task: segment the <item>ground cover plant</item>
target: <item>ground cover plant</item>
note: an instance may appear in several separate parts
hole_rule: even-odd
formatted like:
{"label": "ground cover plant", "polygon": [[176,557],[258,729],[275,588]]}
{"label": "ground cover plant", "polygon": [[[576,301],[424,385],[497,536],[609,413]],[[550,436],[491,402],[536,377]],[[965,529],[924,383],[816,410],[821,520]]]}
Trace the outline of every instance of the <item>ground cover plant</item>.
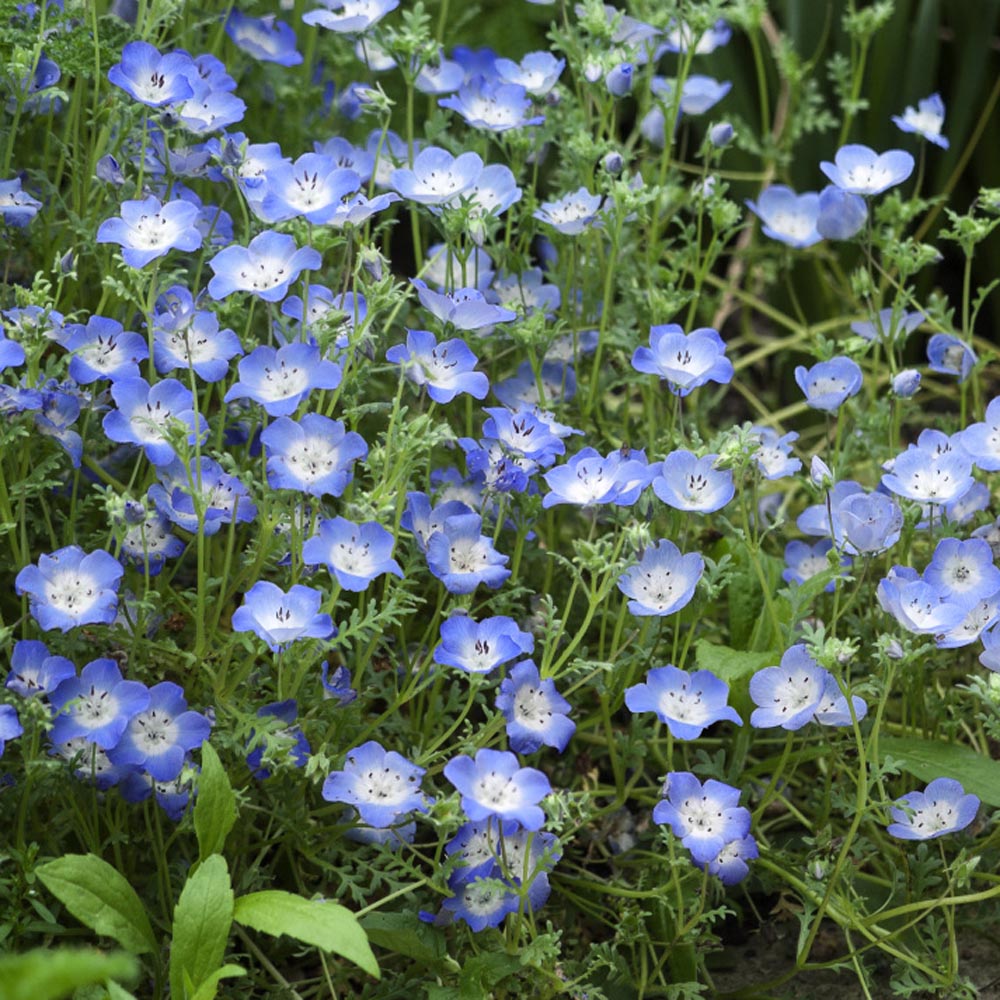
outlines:
{"label": "ground cover plant", "polygon": [[[1000,927],[1000,385],[994,337],[1000,191],[995,148],[997,3],[948,12],[929,2],[814,5],[723,2],[431,4],[378,0],[4,3],[0,168],[0,511],[1,995],[7,998],[420,997],[424,998],[785,996],[817,970],[836,970],[846,995],[973,997],[989,987],[961,962],[962,943]],[[732,981],[735,942],[777,923],[793,928],[794,953],[758,981]]]}

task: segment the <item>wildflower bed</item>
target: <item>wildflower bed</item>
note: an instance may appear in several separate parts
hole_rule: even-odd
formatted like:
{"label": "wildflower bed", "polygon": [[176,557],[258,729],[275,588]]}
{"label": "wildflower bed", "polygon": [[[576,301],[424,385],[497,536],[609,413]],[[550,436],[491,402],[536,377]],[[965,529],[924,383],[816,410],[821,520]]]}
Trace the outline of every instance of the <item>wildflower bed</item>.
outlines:
{"label": "wildflower bed", "polygon": [[[942,96],[902,93],[891,147],[875,145],[863,95],[870,45],[901,18],[891,2],[836,13],[847,51],[810,56],[790,44],[780,14],[757,2],[505,5],[507,48],[494,50],[471,10],[390,0],[209,4],[0,2],[0,33],[8,41],[0,186],[4,271],[0,297],[0,647],[4,661],[0,996],[7,998],[422,997],[690,997],[715,995],[722,947],[781,915],[798,927],[791,965],[726,996],[780,995],[793,976],[837,968],[852,996],[978,995],[958,956],[964,928],[998,926],[1000,774],[1000,520],[995,509],[1000,433],[994,347],[982,336],[994,287],[972,263],[1000,222],[1000,189],[983,188],[962,205],[927,187],[933,158],[949,150]],[[707,74],[729,49],[747,57],[759,122],[726,110],[733,84]],[[952,194],[998,100],[995,89],[966,133]],[[805,162],[815,192],[790,184]]]}

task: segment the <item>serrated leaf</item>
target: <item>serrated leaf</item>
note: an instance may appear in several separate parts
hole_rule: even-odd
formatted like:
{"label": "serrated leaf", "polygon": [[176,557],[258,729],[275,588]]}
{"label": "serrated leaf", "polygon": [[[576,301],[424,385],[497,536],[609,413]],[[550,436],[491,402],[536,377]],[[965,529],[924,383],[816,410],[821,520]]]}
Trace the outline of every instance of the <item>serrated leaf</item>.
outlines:
{"label": "serrated leaf", "polygon": [[376,978],[380,978],[380,971],[364,930],[354,915],[344,907],[332,902],[307,900],[299,896],[279,890],[266,890],[239,897],[236,902],[234,918],[240,924],[273,936],[287,935],[303,942],[344,957]]}
{"label": "serrated leaf", "polygon": [[103,953],[95,950],[39,948],[19,955],[0,956],[0,996],[7,1000],[59,1000],[70,995],[77,989],[115,979],[134,980],[140,970],[133,956],[123,953]]}
{"label": "serrated leaf", "polygon": [[244,968],[234,964],[226,964],[214,972],[206,979],[200,985],[192,996],[190,1000],[214,1000],[221,980],[227,978],[235,978],[247,974]]}
{"label": "serrated leaf", "polygon": [[185,976],[189,977],[195,993],[222,965],[233,918],[234,896],[225,859],[221,855],[212,854],[187,879],[174,912],[173,931],[170,953],[171,1000],[185,1000],[190,994],[185,989]]}
{"label": "serrated leaf", "polygon": [[360,923],[372,943],[387,950],[410,958],[431,969],[437,969],[443,964],[447,956],[447,950],[443,934],[420,919],[416,914],[374,912],[362,918]]}
{"label": "serrated leaf", "polygon": [[112,866],[94,854],[82,855],[67,855],[38,867],[36,873],[46,888],[62,902],[72,915],[98,934],[112,938],[128,951],[139,954],[155,951],[157,944],[143,904],[127,880]]}
{"label": "serrated leaf", "polygon": [[695,644],[695,658],[698,669],[708,670],[731,685],[763,668],[777,663],[777,659],[773,653],[768,651],[762,652],[736,650],[726,646],[714,644],[704,639],[698,639]]}
{"label": "serrated leaf", "polygon": [[901,768],[922,781],[929,782],[940,777],[946,777],[960,782],[967,793],[975,794],[987,805],[1000,808],[1000,762],[992,760],[965,746],[919,737],[880,736],[879,750],[882,757],[891,756]]}
{"label": "serrated leaf", "polygon": [[237,814],[236,798],[225,770],[215,750],[210,743],[204,742],[201,749],[202,768],[198,782],[198,791],[193,812],[195,831],[199,846],[200,860],[203,861],[212,855],[222,853],[226,838],[236,822]]}

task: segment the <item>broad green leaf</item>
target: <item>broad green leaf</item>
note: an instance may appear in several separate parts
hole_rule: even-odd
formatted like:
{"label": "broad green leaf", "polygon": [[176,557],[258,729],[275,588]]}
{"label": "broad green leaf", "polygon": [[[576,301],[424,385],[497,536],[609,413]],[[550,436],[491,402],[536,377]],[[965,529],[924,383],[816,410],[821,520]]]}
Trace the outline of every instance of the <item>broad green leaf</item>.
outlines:
{"label": "broad green leaf", "polygon": [[493,989],[505,979],[521,970],[520,958],[500,952],[478,954],[464,963],[460,978],[459,991],[460,1000],[478,1000],[493,994]]}
{"label": "broad green leaf", "polygon": [[713,644],[709,640],[701,639],[695,643],[695,658],[698,669],[708,670],[731,685],[767,666],[775,665],[779,658],[772,652],[759,652],[735,650],[727,646]]}
{"label": "broad green leaf", "polygon": [[212,855],[222,853],[225,840],[235,823],[237,816],[236,798],[225,770],[216,752],[209,742],[205,742],[201,749],[202,768],[198,782],[198,791],[193,812],[194,825],[199,846],[200,860],[204,861]]}
{"label": "broad green leaf", "polygon": [[395,953],[410,958],[431,969],[439,969],[447,961],[447,952],[444,934],[421,920],[416,914],[374,912],[362,918],[360,922],[371,943]]}
{"label": "broad green leaf", "polygon": [[277,890],[267,890],[243,896],[236,900],[234,919],[240,924],[276,937],[283,934],[346,958],[376,978],[380,978],[380,972],[364,930],[354,915],[344,907],[332,902],[307,900],[297,895]]}
{"label": "broad green leaf", "polygon": [[113,938],[123,947],[135,955],[155,951],[157,944],[143,904],[127,880],[112,866],[94,854],[82,855],[67,855],[38,867],[36,873],[46,888],[56,896],[76,918],[98,934]]}
{"label": "broad green leaf", "polygon": [[173,931],[170,955],[171,1000],[186,1000],[185,975],[189,977],[195,991],[221,967],[233,919],[234,897],[225,858],[215,853],[207,858],[187,879],[174,912]]}
{"label": "broad green leaf", "polygon": [[225,978],[236,978],[246,974],[243,968],[234,964],[226,964],[211,974],[207,979],[203,980],[190,1000],[215,1000],[220,981]]}
{"label": "broad green leaf", "polygon": [[132,956],[124,953],[103,953],[95,950],[38,948],[23,954],[0,956],[0,996],[7,1000],[60,1000],[71,995],[77,989],[115,979],[135,980],[139,972],[138,964]]}
{"label": "broad green leaf", "polygon": [[992,760],[967,747],[936,740],[917,737],[880,736],[879,750],[882,757],[890,756],[907,772],[926,783],[942,776],[959,781],[967,793],[975,794],[987,805],[1000,808],[1000,762]]}
{"label": "broad green leaf", "polygon": [[106,985],[108,996],[108,1000],[136,1000],[135,996],[130,992],[119,986],[111,980]]}

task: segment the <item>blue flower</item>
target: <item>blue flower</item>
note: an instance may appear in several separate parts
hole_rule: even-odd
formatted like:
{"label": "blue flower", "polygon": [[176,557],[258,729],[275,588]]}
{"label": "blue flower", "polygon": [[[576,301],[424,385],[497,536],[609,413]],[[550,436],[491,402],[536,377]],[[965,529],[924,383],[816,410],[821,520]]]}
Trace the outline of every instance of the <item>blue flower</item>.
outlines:
{"label": "blue flower", "polygon": [[718,877],[723,885],[729,886],[737,884],[744,879],[749,872],[747,861],[759,858],[759,850],[755,838],[751,835],[733,840],[723,846],[716,857],[706,863],[698,863],[698,867],[707,868],[709,874]]}
{"label": "blue flower", "polygon": [[565,444],[531,409],[510,410],[506,408],[483,408],[488,417],[483,423],[483,434],[489,439],[496,439],[504,450],[535,462],[544,467],[552,464],[558,456],[565,453]]}
{"label": "blue flower", "polygon": [[414,87],[418,92],[434,95],[443,95],[452,93],[458,90],[465,78],[464,70],[459,63],[446,59],[440,54],[436,63],[425,63],[421,68],[414,82]]}
{"label": "blue flower", "polygon": [[293,413],[304,398],[314,389],[335,389],[340,384],[342,373],[340,366],[333,362],[323,359],[319,347],[297,342],[277,349],[267,346],[260,346],[238,364],[239,380],[230,387],[224,398],[225,402],[248,397],[260,404],[269,415],[279,417]]}
{"label": "blue flower", "polygon": [[10,658],[11,669],[6,678],[5,686],[24,697],[51,694],[60,683],[76,674],[76,669],[72,662],[64,657],[51,655],[45,643],[35,640],[19,640],[14,645]]}
{"label": "blue flower", "polygon": [[649,348],[641,347],[635,349],[631,362],[633,367],[640,372],[657,375],[668,383],[670,390],[681,397],[712,380],[723,385],[732,379],[734,371],[732,363],[725,355],[726,346],[718,332],[710,328],[699,328],[686,335],[677,323],[650,327]]}
{"label": "blue flower", "polygon": [[492,290],[500,305],[524,315],[530,315],[539,311],[550,317],[555,315],[561,305],[561,293],[559,285],[544,282],[545,274],[541,268],[531,268],[519,273],[500,272],[493,281]]}
{"label": "blue flower", "polygon": [[795,248],[805,248],[813,245],[823,238],[816,227],[820,209],[819,195],[813,191],[799,195],[785,185],[772,185],[762,191],[756,203],[747,199],[746,204],[762,221],[762,232],[769,237]]}
{"label": "blue flower", "polygon": [[855,334],[870,342],[877,340],[891,343],[902,342],[923,323],[923,314],[919,312],[898,311],[890,307],[879,311],[873,321],[857,321],[851,323],[850,328]]}
{"label": "blue flower", "polygon": [[988,404],[985,413],[985,421],[973,423],[960,432],[959,438],[962,446],[971,457],[977,467],[986,472],[1000,471],[1000,395]]}
{"label": "blue flower", "polygon": [[477,399],[484,399],[489,390],[489,380],[484,373],[474,370],[478,359],[465,342],[457,338],[439,343],[431,332],[419,330],[408,330],[406,344],[394,346],[387,351],[386,358],[392,363],[402,365],[406,377],[418,386],[425,386],[432,401],[443,404],[452,401],[458,394],[467,393]]}
{"label": "blue flower", "polygon": [[909,177],[914,167],[914,160],[911,154],[902,150],[892,150],[879,154],[867,146],[856,144],[849,144],[840,148],[835,155],[835,162],[823,161],[820,165],[822,172],[838,187],[850,194],[873,196],[901,183]]}
{"label": "blue flower", "polygon": [[148,350],[145,338],[131,331],[124,331],[122,325],[114,319],[94,315],[89,318],[85,327],[79,324],[67,324],[65,330],[67,337],[65,347],[73,353],[69,366],[69,374],[77,382],[83,385],[102,379],[138,378],[140,373],[138,363],[148,357]]}
{"label": "blue flower", "polygon": [[494,65],[497,76],[504,82],[522,86],[529,93],[537,97],[543,97],[555,86],[566,65],[565,59],[557,59],[551,52],[545,50],[527,53],[518,64],[507,58],[496,58]]}
{"label": "blue flower", "polygon": [[195,310],[180,317],[167,311],[155,313],[153,326],[154,342],[154,361],[157,372],[162,375],[179,368],[193,369],[196,375],[206,382],[217,382],[228,376],[230,359],[244,353],[239,338],[232,329],[219,329],[218,317],[211,311]]}
{"label": "blue flower", "polygon": [[304,13],[302,19],[305,24],[318,26],[342,34],[358,34],[366,32],[369,28],[399,6],[399,0],[320,0],[324,7]]}
{"label": "blue flower", "polygon": [[917,134],[944,149],[949,149],[949,140],[941,135],[945,114],[944,104],[939,94],[935,93],[918,101],[918,107],[906,106],[903,116],[892,116],[891,121],[904,132]]}
{"label": "blue flower", "polygon": [[827,185],[819,195],[819,209],[816,220],[816,230],[824,239],[849,240],[862,229],[868,217],[867,207],[863,198],[858,195],[847,193],[835,185]]}
{"label": "blue flower", "polygon": [[577,727],[568,716],[572,706],[556,691],[554,679],[540,679],[539,670],[532,660],[524,660],[516,665],[502,683],[495,704],[507,720],[507,733],[511,748],[518,753],[527,754],[536,752],[543,744],[562,752]]}
{"label": "blue flower", "polygon": [[983,649],[978,658],[980,663],[990,671],[1000,673],[1000,628],[995,626],[982,633],[981,638],[983,645]]}
{"label": "blue flower", "polygon": [[0,180],[0,218],[5,224],[14,228],[23,228],[34,218],[38,211],[42,207],[42,203],[22,190],[22,182],[20,177],[15,177],[9,180]]}
{"label": "blue flower", "polygon": [[415,491],[407,494],[407,504],[401,519],[401,527],[411,532],[421,552],[426,552],[427,544],[434,533],[442,531],[447,520],[453,516],[474,513],[473,509],[465,503],[457,500],[443,501],[432,508],[427,494]]}
{"label": "blue flower", "polygon": [[533,214],[534,218],[553,227],[556,231],[565,235],[579,235],[595,224],[602,204],[601,195],[593,195],[584,187],[580,187],[577,191],[566,195],[554,201],[542,202]]}
{"label": "blue flower", "polygon": [[496,133],[522,127],[538,125],[544,123],[544,116],[530,116],[531,102],[525,87],[479,76],[472,79],[461,86],[457,95],[440,99],[438,105],[458,112],[469,126]]}
{"label": "blue flower", "polygon": [[295,698],[282,701],[263,705],[257,712],[257,717],[265,720],[274,719],[283,725],[266,729],[258,738],[257,730],[251,730],[249,745],[259,744],[247,754],[247,764],[256,779],[262,781],[271,777],[271,770],[263,766],[265,754],[274,759],[279,751],[282,759],[295,768],[301,768],[307,763],[311,750],[309,742],[296,722],[299,707]]}
{"label": "blue flower", "polygon": [[99,226],[96,236],[96,243],[112,243],[120,245],[125,263],[134,268],[142,268],[174,249],[196,252],[202,246],[202,235],[194,223],[199,213],[198,206],[179,198],[162,205],[158,198],[150,196],[144,199],[122,202],[120,215],[106,220]]}
{"label": "blue flower", "polygon": [[898,838],[909,840],[928,840],[963,830],[973,822],[980,805],[979,797],[966,793],[958,781],[947,778],[937,778],[929,783],[923,792],[915,791],[902,796],[890,813],[894,822],[887,826],[887,833]]}
{"label": "blue flower", "polygon": [[921,383],[921,376],[919,372],[914,369],[907,369],[898,373],[892,378],[891,385],[893,395],[902,398],[910,398],[918,391]]}
{"label": "blue flower", "polygon": [[194,492],[198,493],[203,533],[207,536],[217,533],[222,525],[232,521],[249,522],[256,518],[256,507],[249,498],[247,488],[234,476],[225,473],[219,464],[206,456],[202,456],[199,462],[192,461],[189,469],[179,459],[159,470],[161,482],[149,487],[148,496],[160,513],[177,526],[192,533],[199,532],[199,520],[194,501]]}
{"label": "blue flower", "polygon": [[463,153],[457,157],[438,147],[431,146],[421,150],[414,159],[412,167],[399,167],[391,173],[390,184],[405,199],[427,205],[442,205],[453,201],[456,197],[466,193],[474,186],[483,170],[483,160],[473,152]]}
{"label": "blue flower", "polygon": [[305,541],[302,552],[305,565],[325,565],[332,572],[343,589],[352,592],[363,592],[377,576],[389,573],[402,578],[403,572],[396,560],[391,557],[394,539],[389,531],[376,522],[354,523],[339,516],[321,521],[317,534]]}
{"label": "blue flower", "polygon": [[772,428],[756,425],[752,429],[760,442],[760,446],[753,456],[759,470],[765,479],[772,481],[792,475],[801,469],[803,462],[792,454],[792,445],[799,437],[798,432],[790,432],[781,436]]}
{"label": "blue flower", "polygon": [[111,441],[134,444],[142,448],[151,463],[158,466],[170,464],[177,456],[173,446],[167,438],[167,433],[181,427],[187,431],[186,438],[189,444],[193,444],[196,438],[206,435],[208,429],[206,419],[193,411],[193,399],[191,391],[175,379],[165,379],[151,386],[143,378],[120,378],[112,384],[111,393],[118,408],[106,414],[102,423],[105,434]]}
{"label": "blue flower", "polygon": [[729,42],[732,32],[725,20],[719,18],[712,27],[696,35],[692,26],[672,19],[668,24],[662,48],[664,52],[685,53],[692,49],[696,55],[709,54]]}
{"label": "blue flower", "polygon": [[941,592],[947,601],[958,603],[967,609],[1000,590],[1000,571],[994,563],[992,550],[988,542],[980,538],[961,540],[957,538],[945,538],[938,541],[932,560],[924,570],[923,579]]}
{"label": "blue flower", "polygon": [[664,798],[653,808],[653,822],[668,824],[699,865],[714,862],[727,843],[746,837],[749,832],[751,819],[748,809],[738,805],[741,790],[712,779],[707,780],[703,785],[691,772],[671,772],[666,777],[664,785]]}
{"label": "blue flower", "polygon": [[[814,720],[820,724],[836,727],[847,727],[853,725],[851,710],[836,678],[828,673],[826,677],[822,696],[814,714]],[[860,721],[867,715],[867,705],[861,697],[851,695],[855,720]]]}
{"label": "blue flower", "polygon": [[330,615],[318,613],[324,596],[316,589],[294,584],[287,593],[269,581],[258,581],[244,596],[243,604],[232,615],[233,632],[252,631],[275,652],[298,640],[308,638],[326,639],[336,634]]}
{"label": "blue flower", "polygon": [[247,247],[235,245],[223,249],[208,262],[214,273],[208,285],[209,295],[216,300],[224,298],[236,291],[248,291],[269,302],[276,302],[285,297],[291,283],[297,279],[303,270],[313,270],[319,268],[322,262],[321,255],[310,246],[298,248],[293,236],[266,230],[254,238]]}
{"label": "blue flower", "polygon": [[322,795],[326,801],[347,803],[355,808],[362,822],[377,829],[387,828],[399,822],[401,818],[414,811],[426,813],[430,804],[420,789],[420,783],[425,771],[394,751],[388,751],[376,741],[369,741],[347,753],[344,769],[330,773],[323,784]]}
{"label": "blue flower", "polygon": [[79,468],[82,460],[83,445],[81,435],[72,428],[81,413],[80,389],[73,383],[64,383],[68,391],[53,387],[46,387],[42,394],[42,410],[35,415],[35,425],[41,434],[56,439],[70,456],[74,468]]}
{"label": "blue flower", "polygon": [[[159,782],[144,772],[132,770],[119,779],[112,778],[112,784],[116,780],[120,780],[119,791],[124,800],[131,803],[143,802],[155,793],[155,800],[172,822],[180,822],[190,801],[192,792],[192,779],[190,774],[180,776],[174,780]],[[77,772],[80,777],[89,777],[89,763],[82,769],[88,773]],[[110,769],[119,772],[127,770],[109,765]]]}
{"label": "blue flower", "polygon": [[665,616],[680,610],[689,603],[704,570],[704,560],[699,553],[682,554],[673,542],[664,539],[646,549],[638,564],[631,567],[619,578],[618,587],[629,598],[628,609],[635,616]]}
{"label": "blue flower", "polygon": [[20,570],[15,579],[16,594],[29,596],[31,613],[43,630],[60,629],[64,632],[78,625],[95,623],[110,624],[117,615],[117,590],[124,571],[119,561],[102,549],[88,554],[76,545],[59,549],[48,555],[41,555],[37,565],[29,565]]}
{"label": "blue flower", "polygon": [[300,296],[289,296],[282,302],[281,313],[298,321],[301,326],[298,339],[316,344],[316,333],[324,334],[324,344],[329,334],[335,334],[334,347],[339,350],[348,346],[350,333],[363,324],[367,315],[367,302],[364,296],[350,292],[336,295],[326,286],[311,284],[307,290],[305,303]]}
{"label": "blue flower", "polygon": [[236,9],[231,9],[227,18],[225,26],[226,33],[237,47],[261,61],[273,62],[283,66],[301,65],[303,58],[296,48],[296,36],[294,30],[286,23],[271,15],[255,18],[244,14]]}
{"label": "blue flower", "polygon": [[734,709],[727,704],[729,689],[727,684],[707,669],[689,673],[672,665],[648,671],[646,682],[629,687],[625,692],[625,704],[633,713],[652,712],[666,725],[674,738],[684,740],[696,739],[711,725],[724,719],[742,726],[742,720]]}
{"label": "blue flower", "polygon": [[173,682],[163,681],[150,688],[148,706],[132,717],[118,742],[108,750],[109,759],[116,765],[142,767],[156,781],[170,781],[178,777],[183,767],[187,752],[199,748],[209,735],[211,728],[208,718],[197,712],[188,710],[183,690]]}
{"label": "blue flower", "polygon": [[494,817],[500,820],[510,819],[519,822],[526,830],[535,831],[540,829],[546,817],[538,803],[553,791],[545,774],[534,768],[520,767],[517,757],[513,753],[481,748],[473,759],[467,756],[457,756],[445,764],[443,774],[461,794],[461,806],[470,820],[477,821]]}
{"label": "blue flower", "polygon": [[624,493],[628,504],[632,503],[649,479],[647,465],[636,459],[627,459],[621,451],[613,451],[605,459],[594,448],[584,448],[565,464],[553,468],[543,476],[550,490],[543,500],[543,507],[548,508],[562,503],[586,507],[606,503],[620,503]]}
{"label": "blue flower", "polygon": [[485,619],[478,623],[465,614],[454,614],[442,622],[440,628],[441,641],[434,650],[433,657],[435,663],[454,667],[471,674],[487,674],[508,661],[533,652],[534,640],[530,633],[521,631],[514,620],[506,616],[496,616]]}
{"label": "blue flower", "polygon": [[814,719],[815,714],[823,699],[829,673],[814,660],[803,643],[789,648],[782,656],[780,665],[763,668],[752,675],[749,686],[749,693],[757,707],[751,715],[751,725],[756,729],[779,727],[791,731],[798,730]]}
{"label": "blue flower", "polygon": [[899,539],[903,523],[903,516],[899,505],[885,494],[877,493],[868,494],[855,481],[841,481],[829,490],[827,501],[807,508],[798,518],[797,527],[804,533],[815,536],[833,537],[837,545],[851,555],[883,551],[896,543]]}
{"label": "blue flower", "polygon": [[181,556],[187,547],[182,541],[170,533],[170,523],[159,511],[154,510],[145,514],[139,523],[129,525],[122,539],[119,557],[123,562],[129,561],[151,576],[159,575],[166,559]]}
{"label": "blue flower", "polygon": [[938,333],[932,336],[927,345],[927,353],[930,369],[939,373],[957,376],[960,383],[965,382],[979,359],[971,347],[955,335]]}
{"label": "blue flower", "polygon": [[16,709],[10,705],[0,705],[0,757],[3,756],[6,742],[23,734],[23,727],[20,723]]}
{"label": "blue flower", "polygon": [[353,477],[353,464],[368,457],[368,448],[363,438],[353,431],[347,432],[343,423],[315,413],[308,413],[298,423],[285,416],[279,417],[261,433],[261,442],[267,453],[267,481],[273,488],[297,490],[316,497],[341,495]]}
{"label": "blue flower", "polygon": [[429,569],[442,583],[449,592],[455,594],[470,594],[482,583],[492,589],[499,588],[512,573],[505,566],[509,558],[495,550],[491,538],[481,533],[483,519],[477,514],[460,514],[447,518],[441,529],[431,534],[427,542],[426,556]]}
{"label": "blue flower", "polygon": [[344,198],[357,192],[361,184],[361,177],[352,170],[341,168],[333,157],[317,153],[305,153],[293,163],[281,162],[269,170],[266,176],[267,192],[263,199],[254,205],[254,211],[264,222],[273,223],[299,217],[318,225],[330,224],[342,208]]}
{"label": "blue flower", "polygon": [[190,54],[182,51],[168,53],[162,56],[152,44],[141,41],[133,41],[124,46],[120,62],[110,68],[108,78],[112,84],[124,90],[135,100],[150,107],[161,107],[187,100],[195,93],[188,78],[194,67]]}
{"label": "blue flower", "polygon": [[455,894],[444,900],[442,910],[453,918],[463,920],[473,932],[498,927],[509,914],[518,912],[520,908],[520,895],[501,882],[500,869],[496,867],[483,876],[464,882],[454,874],[449,878],[449,887]]}
{"label": "blue flower", "polygon": [[341,708],[354,702],[358,696],[358,692],[351,687],[351,671],[342,665],[337,667],[331,672],[329,662],[324,662],[322,666],[321,679],[324,700],[335,700]]}
{"label": "blue flower", "polygon": [[799,365],[795,370],[795,379],[806,398],[807,404],[812,408],[830,412],[836,410],[850,397],[859,393],[863,383],[863,374],[858,364],[848,357],[839,356],[825,362],[820,362],[808,369]]}
{"label": "blue flower", "polygon": [[605,86],[611,95],[618,98],[626,96],[632,91],[635,66],[631,63],[625,62],[614,66],[605,76]]}
{"label": "blue flower", "polygon": [[[799,540],[793,540],[786,545],[784,555],[786,566],[782,573],[783,580],[801,585],[814,576],[829,569],[830,565],[827,554],[834,546],[830,538],[825,538],[812,545]],[[850,567],[851,561],[848,556],[842,554],[839,558],[841,567],[845,569]],[[833,592],[835,588],[835,580],[830,580],[824,588],[824,592]]]}
{"label": "blue flower", "polygon": [[480,330],[499,322],[509,322],[517,319],[516,313],[488,301],[483,293],[476,289],[469,287],[456,289],[453,293],[439,293],[429,289],[421,279],[412,279],[411,283],[416,287],[421,304],[442,322],[449,323],[458,329],[466,331]]}
{"label": "blue flower", "polygon": [[943,505],[959,499],[973,486],[972,459],[964,450],[951,450],[939,453],[911,444],[905,451],[891,461],[891,470],[882,476],[882,484],[894,494],[924,503]]}
{"label": "blue flower", "polygon": [[55,715],[50,735],[53,743],[59,744],[82,737],[106,751],[116,746],[132,718],[147,708],[150,701],[149,690],[140,682],[123,680],[120,670],[114,660],[105,658],[92,661],[83,668],[79,677],[66,678],[52,693],[50,699]]}
{"label": "blue flower", "polygon": [[948,632],[959,626],[965,617],[965,609],[957,603],[946,600],[944,590],[925,581],[910,567],[894,566],[886,577],[879,582],[876,592],[879,604],[884,611],[892,615],[903,628],[912,633],[936,635]]}
{"label": "blue flower", "polygon": [[661,464],[659,474],[652,479],[651,485],[656,496],[667,505],[679,510],[709,513],[719,510],[730,502],[736,493],[731,469],[717,469],[716,464],[720,455],[710,454],[700,457],[689,451],[681,449],[669,453]]}

